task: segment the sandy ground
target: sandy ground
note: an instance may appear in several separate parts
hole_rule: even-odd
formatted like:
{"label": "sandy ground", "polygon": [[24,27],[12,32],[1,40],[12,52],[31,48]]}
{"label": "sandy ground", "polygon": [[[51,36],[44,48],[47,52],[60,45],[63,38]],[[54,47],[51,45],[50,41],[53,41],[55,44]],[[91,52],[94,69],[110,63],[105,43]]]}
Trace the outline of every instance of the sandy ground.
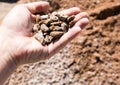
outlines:
{"label": "sandy ground", "polygon": [[[47,0],[45,1],[49,1],[51,5],[50,12],[55,11],[61,10],[72,7],[76,6],[81,8],[81,11],[85,11],[88,12],[90,20],[90,24],[84,29],[81,32],[78,36],[63,49],[58,53],[54,56],[48,60],[38,62],[33,64],[29,64],[21,66],[13,73],[7,81],[5,85],[120,85],[120,55],[120,0],[69,0]],[[30,2],[35,0],[22,0],[16,3],[3,3],[5,2],[0,3],[0,9],[1,13],[0,16],[0,20],[4,19],[3,18],[14,5],[18,3],[25,3]]]}

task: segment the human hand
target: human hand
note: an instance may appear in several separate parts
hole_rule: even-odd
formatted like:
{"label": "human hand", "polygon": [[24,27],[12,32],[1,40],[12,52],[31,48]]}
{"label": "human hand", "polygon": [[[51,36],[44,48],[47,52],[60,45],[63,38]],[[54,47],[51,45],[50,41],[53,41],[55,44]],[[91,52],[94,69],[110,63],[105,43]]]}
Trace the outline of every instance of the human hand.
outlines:
{"label": "human hand", "polygon": [[87,13],[83,12],[80,12],[80,9],[75,7],[65,10],[64,10],[59,13],[64,14],[69,16],[72,15],[76,15],[74,21],[76,22],[74,26],[57,41],[48,45],[44,46],[39,43],[34,37],[32,33],[32,29],[35,22],[35,18],[34,13],[39,12],[45,12],[48,10],[49,6],[50,5],[46,2],[40,1],[41,2],[37,2],[26,4],[18,5],[12,9],[9,13],[4,19],[1,25],[0,34],[2,40],[3,46],[1,46],[4,50],[4,51],[9,53],[10,57],[9,57],[11,61],[15,63],[17,65],[28,63],[32,63],[40,60],[49,58],[57,52],[62,48],[69,42],[78,35],[82,28],[83,28],[87,25],[89,21],[87,17],[88,17]]}

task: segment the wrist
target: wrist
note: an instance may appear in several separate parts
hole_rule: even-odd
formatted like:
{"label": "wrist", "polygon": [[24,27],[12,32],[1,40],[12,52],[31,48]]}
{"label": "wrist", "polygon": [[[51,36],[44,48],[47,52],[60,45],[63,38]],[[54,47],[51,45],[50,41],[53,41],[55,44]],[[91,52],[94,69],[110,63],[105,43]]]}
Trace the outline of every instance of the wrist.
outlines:
{"label": "wrist", "polygon": [[9,40],[7,39],[7,35],[4,34],[7,34],[7,30],[6,32],[4,28],[3,30],[0,26],[0,85],[4,83],[5,81],[13,71],[17,68],[17,64],[16,64],[14,59],[13,58],[11,51],[10,45],[9,44]]}
{"label": "wrist", "polygon": [[2,85],[13,72],[17,67],[17,66],[12,58],[9,53],[10,52],[5,51],[7,52],[3,52],[1,49],[0,52],[0,85]]}
{"label": "wrist", "polygon": [[0,85],[2,85],[14,71],[17,67],[13,61],[13,59],[12,61],[10,57],[7,53],[3,54],[4,53],[1,54],[0,52]]}

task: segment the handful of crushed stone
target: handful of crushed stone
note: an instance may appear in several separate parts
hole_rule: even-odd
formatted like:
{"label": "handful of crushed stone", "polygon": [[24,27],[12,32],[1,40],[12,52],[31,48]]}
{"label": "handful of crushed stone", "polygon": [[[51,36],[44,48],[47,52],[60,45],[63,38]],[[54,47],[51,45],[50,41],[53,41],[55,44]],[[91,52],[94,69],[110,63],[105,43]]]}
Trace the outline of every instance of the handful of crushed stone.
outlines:
{"label": "handful of crushed stone", "polygon": [[54,12],[51,14],[43,15],[39,16],[41,15],[36,15],[36,23],[34,24],[33,31],[35,38],[43,45],[47,45],[51,43],[52,42],[53,42],[58,39],[65,33],[69,30],[68,29],[72,27],[75,23],[73,20],[74,20],[75,16],[76,15],[68,16],[60,14],[56,13],[58,12]]}

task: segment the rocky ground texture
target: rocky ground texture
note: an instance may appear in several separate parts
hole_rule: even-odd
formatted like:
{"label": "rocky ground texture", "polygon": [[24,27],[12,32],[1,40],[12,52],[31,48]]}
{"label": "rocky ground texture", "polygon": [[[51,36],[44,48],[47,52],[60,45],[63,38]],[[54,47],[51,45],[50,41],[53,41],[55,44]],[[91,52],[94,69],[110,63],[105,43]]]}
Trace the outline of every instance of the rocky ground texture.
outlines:
{"label": "rocky ground texture", "polygon": [[[33,64],[29,64],[21,66],[13,73],[7,81],[5,85],[120,85],[120,55],[120,0],[45,0],[49,2],[50,2],[51,5],[50,12],[61,10],[75,6],[80,7],[81,11],[87,11],[90,17],[90,24],[84,29],[81,32],[78,36],[63,49],[58,53],[54,56],[48,60],[38,62]],[[0,12],[1,10],[0,20],[2,20],[4,16],[2,15],[6,15],[9,10],[15,5],[17,4],[31,2],[36,0],[22,0],[15,3],[7,3],[1,2],[0,5]]]}

